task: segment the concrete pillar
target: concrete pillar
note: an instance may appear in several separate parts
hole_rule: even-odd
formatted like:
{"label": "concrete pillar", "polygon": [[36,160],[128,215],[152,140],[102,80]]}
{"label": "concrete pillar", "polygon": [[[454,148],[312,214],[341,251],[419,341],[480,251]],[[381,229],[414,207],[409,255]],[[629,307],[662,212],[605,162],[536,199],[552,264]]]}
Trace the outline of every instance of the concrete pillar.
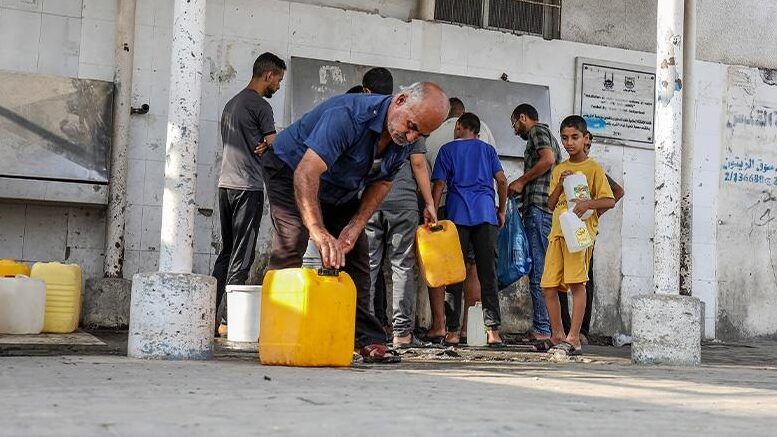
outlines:
{"label": "concrete pillar", "polygon": [[175,0],[174,25],[172,36],[171,77],[166,150],[165,181],[163,199],[159,271],[164,272],[191,273],[193,260],[193,235],[195,208],[196,154],[198,150],[200,105],[204,39],[205,0]]}
{"label": "concrete pillar", "polygon": [[102,328],[107,329],[126,329],[129,323],[130,301],[132,281],[121,278],[92,278],[86,280],[81,313],[81,326],[90,329]]}
{"label": "concrete pillar", "polygon": [[213,341],[215,326],[215,297],[216,279],[210,276],[161,272],[137,274],[133,277],[128,342],[128,356],[136,358],[151,359],[184,359],[201,360],[213,358]]}
{"label": "concrete pillar", "polygon": [[638,364],[655,364],[685,366],[698,366],[701,362],[701,348],[702,322],[700,301],[695,297],[676,295],[654,294],[634,298],[632,321],[632,360]]}
{"label": "concrete pillar", "polygon": [[128,154],[133,68],[136,0],[120,0],[117,7],[114,38],[115,49],[113,123],[110,175],[109,199],[106,222],[104,274],[108,278],[121,278],[122,274],[125,244],[124,240],[125,224],[125,215],[127,204],[127,188]]}
{"label": "concrete pillar", "polygon": [[683,75],[683,32],[684,10],[683,0],[658,0],[657,13],[657,53],[655,147],[655,203],[654,270],[654,293],[635,298],[632,309],[632,334],[634,341],[632,349],[632,362],[639,364],[698,365],[701,360],[701,307],[699,299],[680,295],[681,236],[680,229],[681,180],[683,117],[683,91],[685,79]]}
{"label": "concrete pillar", "polygon": [[684,10],[683,67],[683,99],[681,171],[681,200],[680,211],[681,215],[680,234],[681,238],[680,281],[680,295],[692,295],[692,229],[693,207],[693,190],[694,168],[693,164],[696,103],[695,63],[696,53],[696,0],[685,0]]}
{"label": "concrete pillar", "polygon": [[133,277],[128,344],[128,355],[136,358],[159,359],[207,359],[212,356],[215,321],[216,281],[213,277],[192,274],[193,244],[193,227],[195,204],[196,156],[198,148],[200,101],[204,36],[205,0],[175,0],[170,94],[161,238],[160,273],[140,273]]}
{"label": "concrete pillar", "polygon": [[657,58],[655,132],[655,200],[654,273],[655,291],[664,294],[677,294],[679,290],[680,252],[680,220],[681,164],[683,77],[682,52],[683,18],[683,0],[659,0],[657,14]]}
{"label": "concrete pillar", "polygon": [[114,78],[113,125],[109,182],[110,181],[106,223],[105,254],[103,269],[104,277],[88,279],[85,284],[81,317],[82,326],[90,328],[103,328],[122,329],[127,326],[129,317],[129,301],[131,281],[123,279],[123,267],[125,244],[124,238],[127,202],[127,178],[133,68],[136,0],[119,0],[115,18],[114,49],[115,55]]}

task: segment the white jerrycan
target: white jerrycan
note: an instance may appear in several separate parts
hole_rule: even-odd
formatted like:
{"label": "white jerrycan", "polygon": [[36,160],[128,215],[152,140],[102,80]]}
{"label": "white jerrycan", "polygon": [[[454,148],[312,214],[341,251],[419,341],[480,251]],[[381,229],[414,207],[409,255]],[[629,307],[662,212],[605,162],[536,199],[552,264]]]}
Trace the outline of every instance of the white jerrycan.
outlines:
{"label": "white jerrycan", "polygon": [[585,224],[578,216],[569,210],[561,214],[559,218],[562,232],[569,252],[572,253],[579,252],[593,245],[594,241]]}
{"label": "white jerrycan", "polygon": [[487,341],[482,304],[479,300],[472,306],[468,308],[467,331],[467,346],[487,346]]}
{"label": "white jerrycan", "polygon": [[[567,200],[569,210],[572,211],[575,206],[575,202],[579,200],[590,200],[591,198],[590,189],[585,175],[579,172],[574,174],[570,175],[565,178],[563,183],[564,193]],[[593,210],[587,210],[580,219],[586,220],[593,214]]]}
{"label": "white jerrycan", "polygon": [[34,279],[21,275],[11,278],[0,278],[0,334],[38,334],[43,330],[46,298],[46,285],[42,280]]}

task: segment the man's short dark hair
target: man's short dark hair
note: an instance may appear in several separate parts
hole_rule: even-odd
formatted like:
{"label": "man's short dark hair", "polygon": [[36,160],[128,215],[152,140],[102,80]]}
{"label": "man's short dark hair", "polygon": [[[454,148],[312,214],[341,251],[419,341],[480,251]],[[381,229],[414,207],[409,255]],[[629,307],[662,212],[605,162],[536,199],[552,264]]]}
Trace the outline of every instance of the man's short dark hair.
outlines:
{"label": "man's short dark hair", "polygon": [[458,123],[464,128],[472,132],[477,135],[480,133],[481,122],[478,116],[472,113],[466,112],[457,119],[457,123]]}
{"label": "man's short dark hair", "polygon": [[277,74],[287,69],[286,62],[271,52],[266,52],[257,57],[253,66],[253,77],[260,77],[268,71]]}
{"label": "man's short dark hair", "polygon": [[450,100],[449,101],[451,113],[452,112],[458,111],[465,112],[465,107],[463,102],[460,98],[456,97],[452,97],[448,99]]}
{"label": "man's short dark hair", "polygon": [[587,123],[584,118],[578,115],[570,115],[565,118],[560,125],[560,129],[568,128],[569,127],[574,128],[584,134],[588,134]]}
{"label": "man's short dark hair", "polygon": [[357,85],[355,86],[354,86],[347,91],[346,90],[346,94],[359,94],[364,93],[364,87],[361,85]]}
{"label": "man's short dark hair", "polygon": [[362,84],[364,88],[375,94],[386,95],[391,95],[393,92],[393,77],[391,73],[388,69],[380,67],[375,67],[366,72],[363,77]]}
{"label": "man's short dark hair", "polygon": [[539,121],[539,116],[538,111],[532,105],[524,103],[517,106],[514,110],[512,116],[514,119],[518,119],[522,114],[527,116],[530,119],[534,121]]}

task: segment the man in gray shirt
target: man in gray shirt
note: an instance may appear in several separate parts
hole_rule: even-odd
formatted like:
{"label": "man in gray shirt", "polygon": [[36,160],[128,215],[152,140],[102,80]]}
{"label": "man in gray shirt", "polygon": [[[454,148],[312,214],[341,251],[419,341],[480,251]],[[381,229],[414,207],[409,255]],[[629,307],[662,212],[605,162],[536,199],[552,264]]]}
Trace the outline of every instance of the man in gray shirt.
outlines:
{"label": "man in gray shirt", "polygon": [[[406,347],[419,346],[420,342],[412,336],[417,289],[415,268],[416,263],[415,235],[419,220],[418,190],[420,190],[425,206],[423,213],[425,222],[437,222],[436,214],[431,193],[431,185],[425,157],[425,140],[422,138],[414,144],[409,160],[395,175],[391,190],[370,219],[365,229],[369,243],[371,284],[370,303],[375,304],[375,295],[376,281],[382,273],[382,264],[384,251],[391,264],[393,289],[393,315],[392,319],[393,335],[393,345],[397,347]],[[370,309],[374,314],[375,308]]]}
{"label": "man in gray shirt", "polygon": [[255,246],[262,214],[264,196],[261,163],[261,156],[274,141],[276,133],[272,108],[266,99],[271,97],[280,87],[286,68],[285,62],[272,53],[264,53],[255,60],[253,67],[253,76],[247,87],[234,96],[224,107],[220,125],[223,147],[220,177],[218,182],[219,194],[219,210],[221,226],[222,249],[214,265],[213,275],[217,280],[217,321],[219,335],[224,336],[226,332],[226,306],[225,289],[227,285],[244,285],[255,256]]}

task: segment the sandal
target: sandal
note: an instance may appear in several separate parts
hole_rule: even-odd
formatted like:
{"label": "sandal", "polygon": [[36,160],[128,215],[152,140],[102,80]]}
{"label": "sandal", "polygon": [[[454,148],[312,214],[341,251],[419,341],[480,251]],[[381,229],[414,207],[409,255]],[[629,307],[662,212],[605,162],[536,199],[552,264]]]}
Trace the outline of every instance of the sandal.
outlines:
{"label": "sandal", "polygon": [[577,348],[569,342],[564,341],[551,348],[548,351],[549,354],[555,354],[557,353],[561,355],[572,356],[583,356],[582,348]]}
{"label": "sandal", "polygon": [[532,351],[537,352],[547,352],[555,346],[549,339],[545,339],[547,340],[540,340],[533,343],[530,345],[535,349]]}
{"label": "sandal", "polygon": [[508,346],[502,341],[498,341],[500,342],[487,343],[487,345],[489,348],[498,349],[505,348]]}
{"label": "sandal", "polygon": [[445,338],[445,337],[444,333],[443,335],[433,336],[424,335],[420,337],[420,341],[428,343],[437,344],[442,344]]}
{"label": "sandal", "polygon": [[398,363],[402,360],[398,352],[383,344],[375,343],[363,347],[359,349],[359,354],[363,357],[364,363],[373,364],[389,364]]}
{"label": "sandal", "polygon": [[[488,339],[487,342],[487,347],[495,349],[499,349],[504,348],[506,347],[506,343],[500,337],[499,341],[492,342],[488,342]],[[499,334],[498,330],[487,329],[489,333],[494,333]]]}

